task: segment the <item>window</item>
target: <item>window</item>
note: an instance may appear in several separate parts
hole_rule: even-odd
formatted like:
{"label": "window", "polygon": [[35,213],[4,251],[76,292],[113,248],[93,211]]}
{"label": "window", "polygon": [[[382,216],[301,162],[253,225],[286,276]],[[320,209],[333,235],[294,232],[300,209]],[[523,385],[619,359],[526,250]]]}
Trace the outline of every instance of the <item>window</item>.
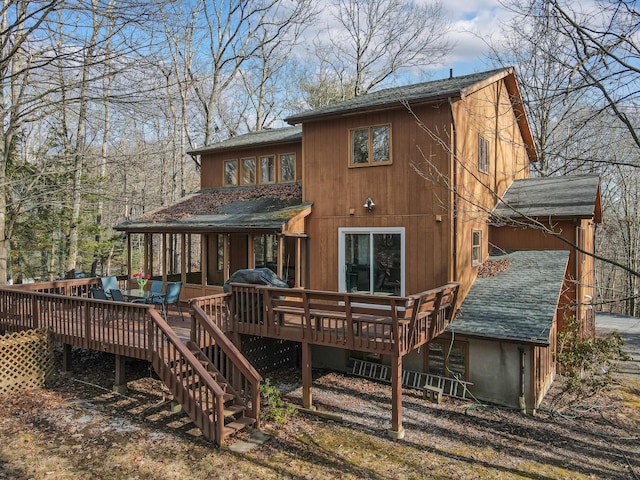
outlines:
{"label": "window", "polygon": [[386,164],[391,163],[390,136],[390,126],[380,126],[361,128],[351,130],[351,166]]}
{"label": "window", "polygon": [[339,228],[339,279],[340,291],[384,295],[404,295],[404,228]]}
{"label": "window", "polygon": [[242,159],[242,184],[247,185],[255,184],[256,178],[256,164],[255,159],[251,158],[252,159]]}
{"label": "window", "polygon": [[482,263],[482,232],[478,230],[474,230],[472,233],[472,249],[471,253],[472,259],[472,265],[478,265]]}
{"label": "window", "polygon": [[223,234],[217,234],[216,239],[216,267],[218,271],[222,271],[224,268],[224,243],[225,239]]}
{"label": "window", "polygon": [[467,381],[467,371],[468,343],[454,341],[453,343],[445,341],[431,341],[428,345],[428,373],[444,377],[453,377]]}
{"label": "window", "polygon": [[254,238],[254,248],[255,268],[269,268],[276,273],[277,269],[278,247],[278,238],[272,234],[268,234],[260,236]]}
{"label": "window", "polygon": [[487,173],[489,172],[489,142],[480,135],[478,138],[478,167],[479,171]]}
{"label": "window", "polygon": [[295,154],[284,154],[280,156],[280,181],[284,182],[293,181],[295,180]]}
{"label": "window", "polygon": [[236,185],[238,184],[237,169],[237,160],[230,160],[224,162],[224,184],[227,186]]}
{"label": "window", "polygon": [[272,156],[260,157],[260,182],[264,184],[271,183],[275,183],[275,158]]}

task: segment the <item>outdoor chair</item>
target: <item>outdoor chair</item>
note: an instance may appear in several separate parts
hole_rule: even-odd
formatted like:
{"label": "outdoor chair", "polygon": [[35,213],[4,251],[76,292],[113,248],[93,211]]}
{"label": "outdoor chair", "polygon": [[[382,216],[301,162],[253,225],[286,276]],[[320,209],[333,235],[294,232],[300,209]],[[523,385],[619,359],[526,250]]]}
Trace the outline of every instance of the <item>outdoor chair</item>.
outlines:
{"label": "outdoor chair", "polygon": [[96,299],[103,300],[107,300],[106,291],[101,288],[95,287],[91,287],[91,293],[93,298]]}
{"label": "outdoor chair", "polygon": [[122,293],[119,289],[112,289],[111,291],[110,289],[111,299],[114,301],[120,302],[124,302],[126,301]]}
{"label": "outdoor chair", "polygon": [[155,280],[151,282],[150,295],[151,293],[150,303],[153,303],[153,298],[161,298],[163,295],[164,286],[164,282],[160,280]]}
{"label": "outdoor chair", "polygon": [[118,281],[115,276],[111,276],[107,277],[100,277],[102,288],[108,298],[112,297],[110,291],[119,289]]}
{"label": "outdoor chair", "polygon": [[169,304],[176,304],[181,317],[182,317],[182,314],[180,302],[180,295],[182,284],[182,282],[168,282],[166,290],[165,295],[160,297],[151,297],[151,303],[156,304],[162,304],[162,312],[166,322],[167,320],[168,308]]}

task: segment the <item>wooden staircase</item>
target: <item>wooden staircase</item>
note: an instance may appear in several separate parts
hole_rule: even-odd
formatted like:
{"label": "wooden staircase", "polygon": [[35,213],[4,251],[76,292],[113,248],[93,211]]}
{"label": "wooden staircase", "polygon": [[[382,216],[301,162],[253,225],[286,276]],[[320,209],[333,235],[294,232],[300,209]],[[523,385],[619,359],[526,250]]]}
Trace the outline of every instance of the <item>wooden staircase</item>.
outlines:
{"label": "wooden staircase", "polygon": [[[200,347],[194,341],[188,341],[186,344],[189,350],[212,378],[220,387],[223,391],[224,437],[234,434],[249,426],[255,425],[256,419],[245,416],[246,406],[238,397],[230,386],[228,382]],[[188,382],[196,382],[196,384],[186,382],[185,386],[191,390],[196,386],[199,380],[197,375],[186,375],[183,381]],[[215,413],[213,405],[204,405],[205,409],[209,413],[211,420],[214,420]],[[190,370],[189,366],[185,364],[184,367]]]}

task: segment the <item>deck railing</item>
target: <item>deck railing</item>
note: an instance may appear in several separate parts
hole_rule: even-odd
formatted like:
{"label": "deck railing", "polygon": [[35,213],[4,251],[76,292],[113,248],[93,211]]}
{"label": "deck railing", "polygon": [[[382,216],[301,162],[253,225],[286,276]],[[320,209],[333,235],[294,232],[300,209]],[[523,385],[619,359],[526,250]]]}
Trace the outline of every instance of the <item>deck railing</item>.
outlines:
{"label": "deck railing", "polygon": [[[198,303],[202,299],[195,299],[191,304],[192,312],[192,319],[191,340],[197,345],[202,345],[203,350],[211,360],[218,370],[221,376],[229,385],[231,393],[236,397],[237,401],[246,407],[245,415],[259,422],[260,404],[260,385],[262,378],[251,364],[229,339],[218,325],[212,321],[220,312],[220,308],[226,308],[225,295],[220,295],[218,299],[222,301],[213,308],[207,308],[208,311],[215,315],[212,319]],[[216,302],[207,302],[206,306],[213,306]]]}
{"label": "deck railing", "polygon": [[[88,297],[91,287],[101,286],[100,277],[87,277],[89,278],[65,279],[34,283],[13,285],[9,288],[13,290],[28,291],[33,291],[41,293],[47,293],[78,297]],[[127,276],[117,276],[120,289],[126,289],[127,282],[129,280]]]}
{"label": "deck railing", "polygon": [[453,315],[459,284],[453,283],[438,288],[406,297],[388,296],[378,296],[310,290],[277,288],[244,284],[231,284],[231,295],[229,299],[230,320],[232,324],[227,326],[227,330],[242,334],[273,337],[358,350],[403,355],[425,343],[444,331]]}
{"label": "deck railing", "polygon": [[192,306],[196,305],[201,308],[206,315],[218,328],[224,332],[229,331],[229,310],[228,306],[231,295],[230,293],[219,293],[211,295],[194,298],[189,300],[189,304]]}

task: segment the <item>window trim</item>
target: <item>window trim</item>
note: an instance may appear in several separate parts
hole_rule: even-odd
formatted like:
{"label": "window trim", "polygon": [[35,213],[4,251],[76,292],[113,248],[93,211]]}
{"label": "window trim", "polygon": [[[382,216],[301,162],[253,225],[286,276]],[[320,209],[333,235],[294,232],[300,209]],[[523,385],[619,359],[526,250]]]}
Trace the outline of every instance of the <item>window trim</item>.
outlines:
{"label": "window trim", "polygon": [[[290,183],[296,181],[296,152],[289,152],[287,153],[282,153],[278,154],[277,167],[277,177],[279,183]],[[293,160],[293,178],[290,180],[284,180],[282,177],[282,156],[292,156]]]}
{"label": "window trim", "polygon": [[[393,163],[392,148],[392,123],[386,123],[384,124],[380,124],[356,127],[349,129],[349,156],[348,154],[349,162],[348,168],[355,168],[376,166],[383,165],[389,165]],[[373,130],[377,128],[381,128],[383,127],[388,128],[389,134],[389,145],[388,160],[381,162],[374,162],[372,158],[373,152]],[[353,163],[353,135],[355,131],[364,130],[368,130],[368,154],[366,163]]]}
{"label": "window trim", "polygon": [[[482,234],[482,230],[477,230],[473,229],[471,235],[471,258],[472,266],[478,266],[483,263],[482,258],[482,249],[483,245]],[[475,240],[475,235],[478,234],[479,241],[476,245]],[[477,259],[473,257],[476,250],[478,252]]]}
{"label": "window trim", "polygon": [[[400,296],[404,296],[406,287],[406,263],[405,259],[406,251],[406,244],[405,227],[338,227],[338,241],[339,245],[338,258],[338,288],[339,292],[347,292],[346,273],[345,240],[347,234],[369,234],[372,247],[373,237],[374,234],[400,234],[400,249],[401,253],[400,260]],[[369,250],[373,253],[373,247]]]}
{"label": "window trim", "polygon": [[[241,159],[240,162],[241,168],[239,178],[240,176],[240,185],[256,185],[257,175],[256,157],[247,157]],[[253,182],[245,182],[245,175],[244,164],[249,161],[254,161],[254,175]]]}
{"label": "window trim", "polygon": [[[224,160],[223,163],[223,182],[224,186],[236,186],[240,183],[238,183],[239,179],[238,160],[236,159],[230,159],[228,160]],[[229,183],[227,181],[227,164],[232,164],[230,163],[235,163],[236,166],[235,171],[236,171],[235,178],[235,182]]]}
{"label": "window trim", "polygon": [[489,165],[489,141],[480,134],[478,136],[478,169],[480,172],[488,174],[490,170]]}

